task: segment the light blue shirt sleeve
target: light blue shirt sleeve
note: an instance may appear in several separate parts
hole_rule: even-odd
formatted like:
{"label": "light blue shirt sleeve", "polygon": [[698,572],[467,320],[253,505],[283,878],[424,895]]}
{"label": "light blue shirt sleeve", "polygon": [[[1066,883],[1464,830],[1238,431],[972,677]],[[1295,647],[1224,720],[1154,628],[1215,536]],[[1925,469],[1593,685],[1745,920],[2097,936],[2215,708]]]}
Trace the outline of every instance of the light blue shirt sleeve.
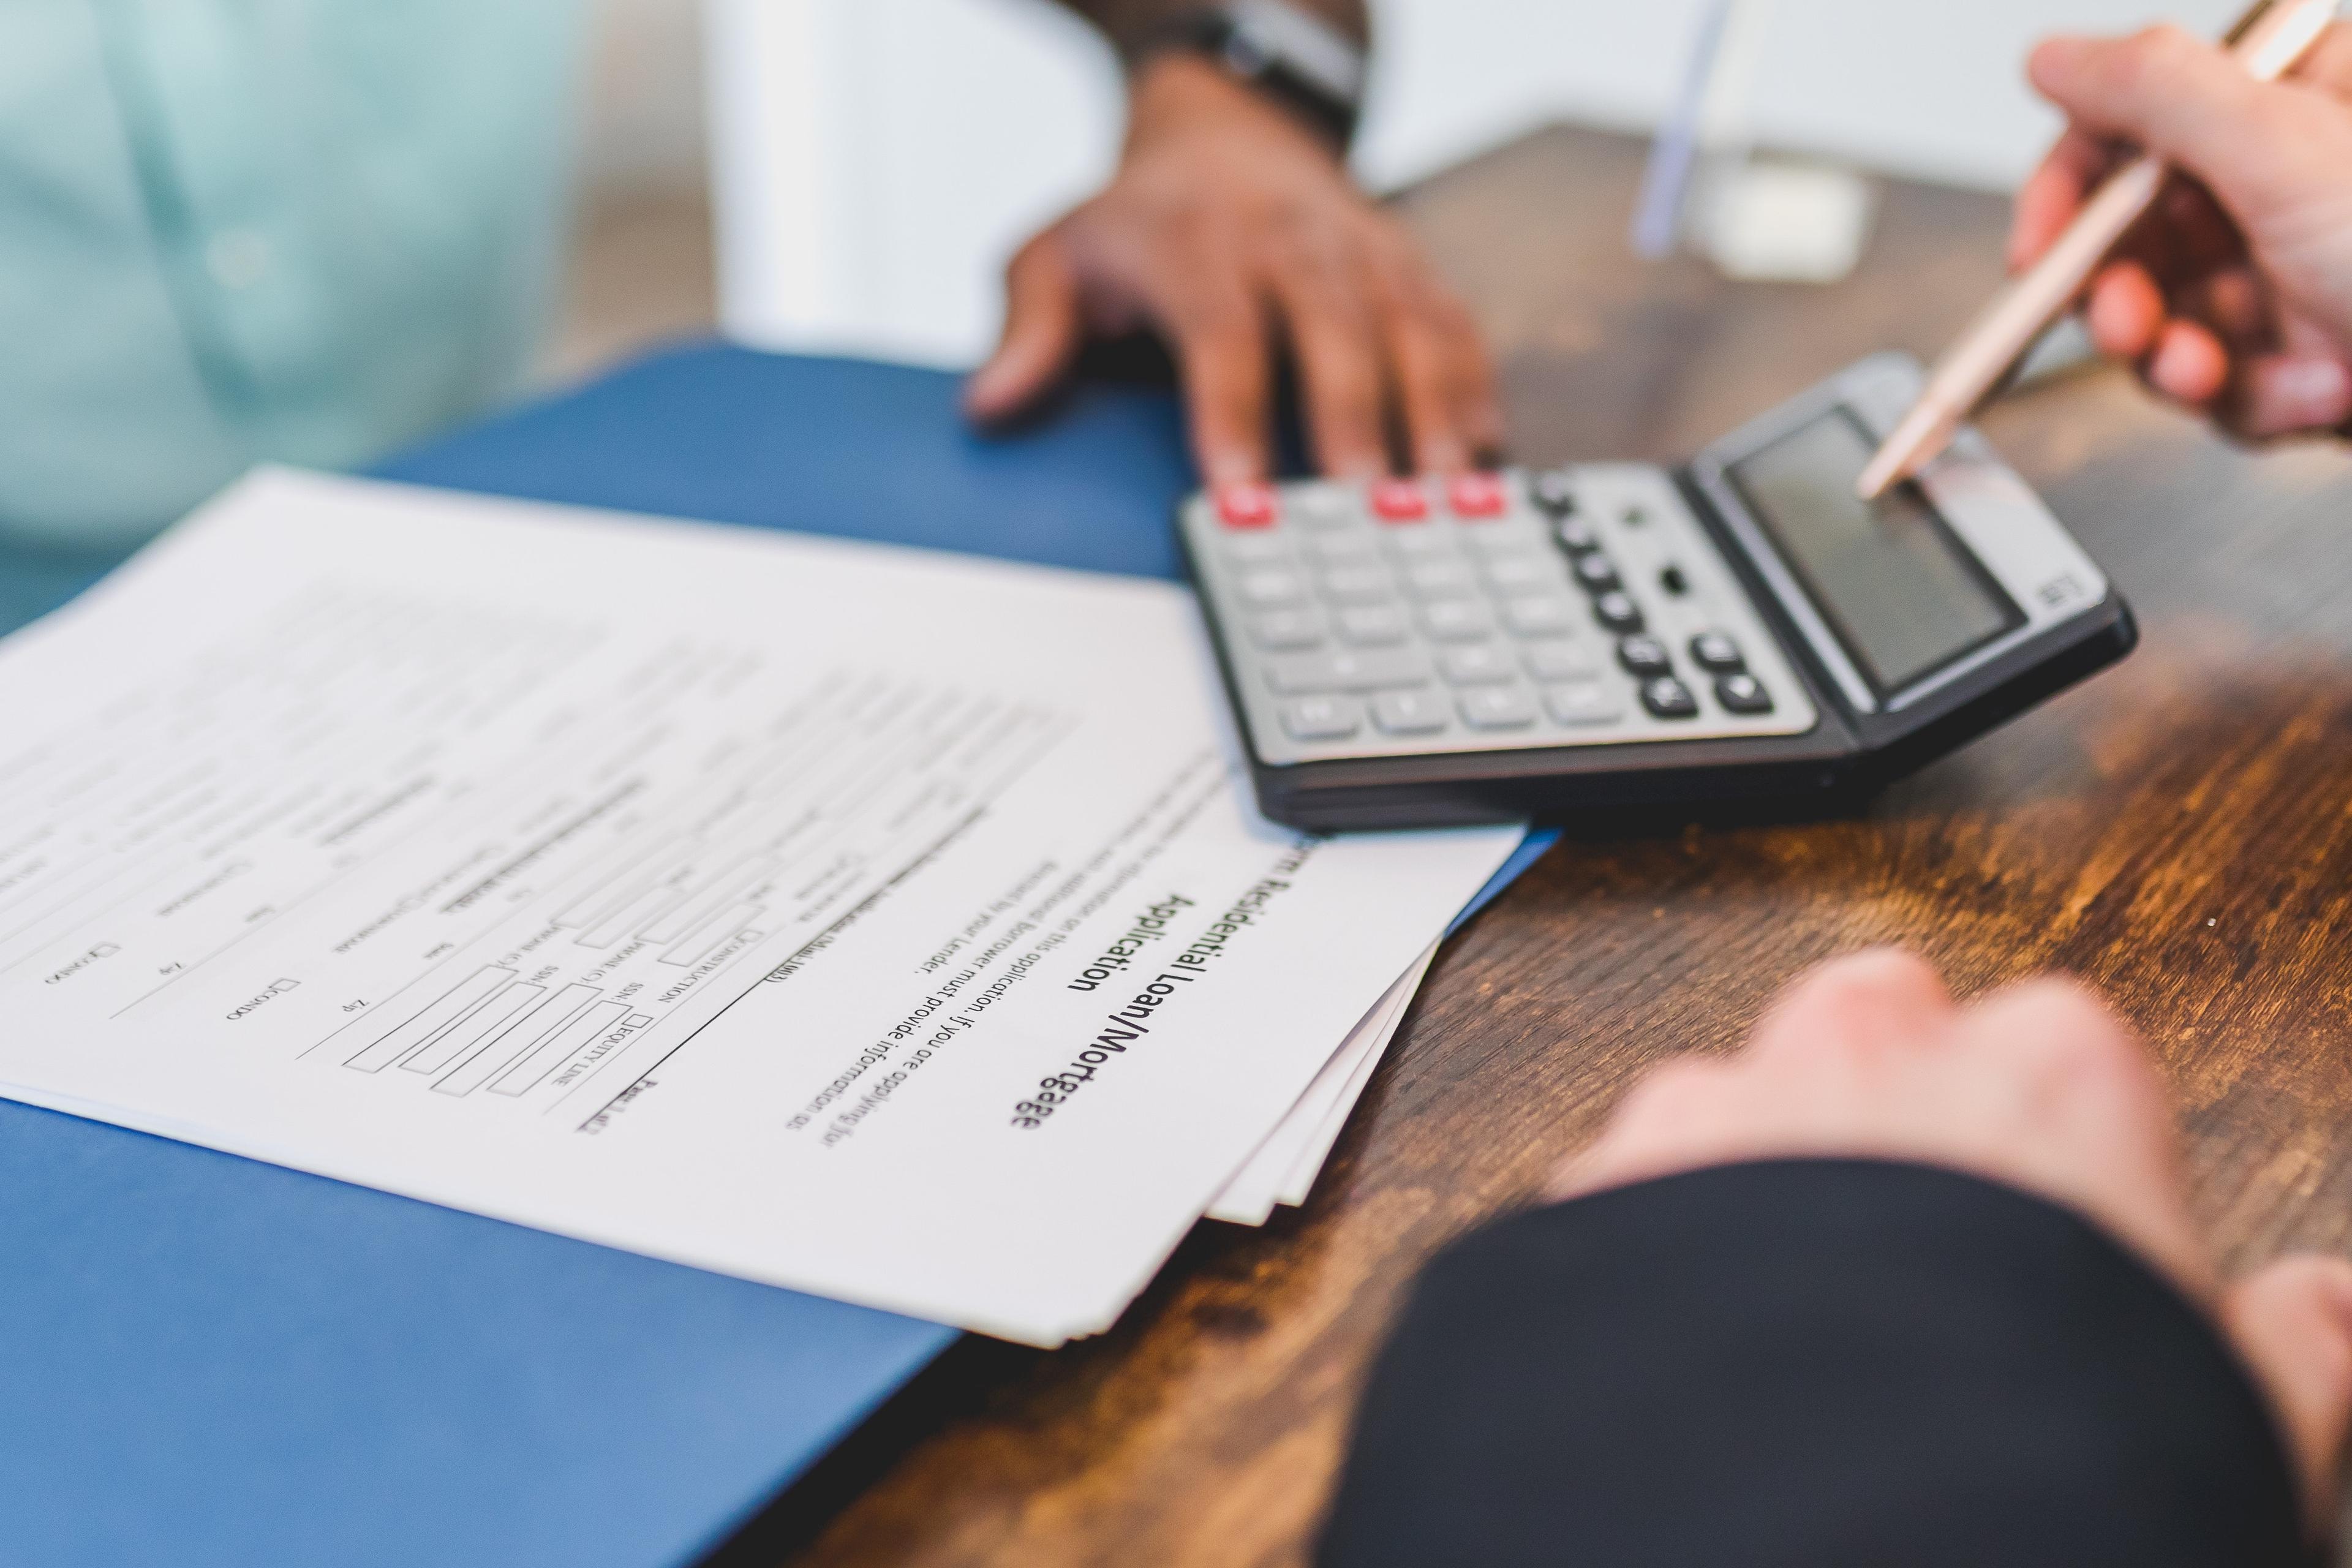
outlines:
{"label": "light blue shirt sleeve", "polygon": [[0,534],[98,548],[136,542],[260,459],[350,468],[470,413],[514,387],[551,313],[569,217],[568,179],[583,30],[580,0],[0,0]]}

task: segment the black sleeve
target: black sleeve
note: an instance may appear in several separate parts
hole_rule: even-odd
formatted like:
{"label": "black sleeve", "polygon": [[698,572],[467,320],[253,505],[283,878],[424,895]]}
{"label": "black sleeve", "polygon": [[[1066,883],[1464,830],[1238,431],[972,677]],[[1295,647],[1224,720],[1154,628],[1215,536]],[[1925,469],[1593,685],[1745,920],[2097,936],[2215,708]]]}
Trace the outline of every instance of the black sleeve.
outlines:
{"label": "black sleeve", "polygon": [[1465,1239],[1432,1265],[1373,1373],[1320,1552],[1321,1567],[1824,1568],[1828,1565],[2001,1568],[2281,1568],[2308,1563],[2288,1463],[2264,1401],[2214,1327],[2179,1293],[2106,1235],[2064,1208],[1964,1174],[1903,1163],[1823,1160],[1759,1163],[1691,1173],[1512,1217]]}

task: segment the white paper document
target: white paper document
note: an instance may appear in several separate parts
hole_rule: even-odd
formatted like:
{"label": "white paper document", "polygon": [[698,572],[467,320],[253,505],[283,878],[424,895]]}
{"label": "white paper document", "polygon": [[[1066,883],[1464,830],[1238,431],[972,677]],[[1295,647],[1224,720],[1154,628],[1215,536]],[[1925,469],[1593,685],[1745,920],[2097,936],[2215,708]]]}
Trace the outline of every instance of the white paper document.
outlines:
{"label": "white paper document", "polygon": [[[1311,839],[1257,819],[1228,753],[1196,610],[1180,587],[888,548],[614,516],[289,474],[262,474],[207,508],[79,604],[0,646],[0,1094],[581,1237],[1042,1344],[1105,1329],[1279,1127],[1290,1126],[1280,1192],[1353,1097],[1318,1076],[1513,849],[1517,829]],[[1354,1088],[1380,1048],[1355,1039]]]}
{"label": "white paper document", "polygon": [[1303,1204],[1369,1079],[1395,1036],[1437,952],[1433,945],[1380,1000],[1324,1067],[1301,1099],[1209,1207],[1209,1217],[1247,1226],[1265,1225],[1276,1206]]}

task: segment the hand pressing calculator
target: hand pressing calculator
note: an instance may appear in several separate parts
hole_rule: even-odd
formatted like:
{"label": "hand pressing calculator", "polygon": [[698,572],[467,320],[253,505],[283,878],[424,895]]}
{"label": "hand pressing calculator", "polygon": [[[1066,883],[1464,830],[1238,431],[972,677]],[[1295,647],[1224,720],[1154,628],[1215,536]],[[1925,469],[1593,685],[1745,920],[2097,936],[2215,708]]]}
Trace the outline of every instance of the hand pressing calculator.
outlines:
{"label": "hand pressing calculator", "polygon": [[1738,802],[1774,808],[1873,787],[1942,754],[2130,651],[2135,622],[2104,574],[2023,481],[1971,430],[1927,474],[1874,504],[1858,500],[1855,481],[1875,447],[1918,396],[1922,371],[1906,356],[1866,361],[1725,439],[1682,470],[1607,464],[1353,487],[1326,482],[1245,488],[1186,501],[1179,523],[1248,750],[1262,810],[1310,831],[1581,819],[1603,809]]}

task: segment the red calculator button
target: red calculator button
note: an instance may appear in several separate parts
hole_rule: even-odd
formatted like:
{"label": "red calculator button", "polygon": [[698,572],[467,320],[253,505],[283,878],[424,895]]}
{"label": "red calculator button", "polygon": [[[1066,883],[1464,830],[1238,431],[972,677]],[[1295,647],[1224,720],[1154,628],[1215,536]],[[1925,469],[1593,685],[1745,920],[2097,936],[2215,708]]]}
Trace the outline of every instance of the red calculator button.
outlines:
{"label": "red calculator button", "polygon": [[1471,473],[1457,477],[1451,484],[1449,497],[1452,510],[1459,517],[1466,519],[1490,519],[1502,516],[1507,510],[1507,494],[1501,480],[1495,475],[1485,473]]}
{"label": "red calculator button", "polygon": [[1217,505],[1220,517],[1225,528],[1233,530],[1258,530],[1274,526],[1278,519],[1279,508],[1276,496],[1271,486],[1256,483],[1242,483],[1225,486],[1217,494]]}
{"label": "red calculator button", "polygon": [[1370,506],[1376,516],[1390,522],[1423,521],[1430,515],[1427,493],[1418,482],[1402,479],[1386,479],[1374,484],[1370,492]]}

